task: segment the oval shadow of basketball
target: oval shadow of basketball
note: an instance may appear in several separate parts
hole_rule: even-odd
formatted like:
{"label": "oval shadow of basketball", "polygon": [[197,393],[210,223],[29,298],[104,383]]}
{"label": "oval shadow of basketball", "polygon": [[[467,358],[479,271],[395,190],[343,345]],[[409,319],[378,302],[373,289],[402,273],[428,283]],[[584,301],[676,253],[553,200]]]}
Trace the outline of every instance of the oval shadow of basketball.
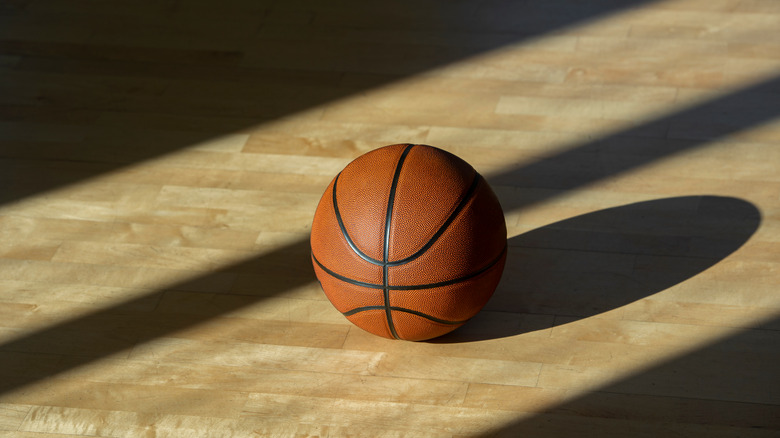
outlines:
{"label": "oval shadow of basketball", "polygon": [[752,203],[736,198],[712,196],[687,196],[647,201],[593,212],[548,225],[508,239],[509,253],[502,281],[484,310],[461,328],[431,342],[465,342],[511,336],[585,318],[615,309],[677,285],[713,266],[743,245],[757,229],[761,221],[760,212]]}

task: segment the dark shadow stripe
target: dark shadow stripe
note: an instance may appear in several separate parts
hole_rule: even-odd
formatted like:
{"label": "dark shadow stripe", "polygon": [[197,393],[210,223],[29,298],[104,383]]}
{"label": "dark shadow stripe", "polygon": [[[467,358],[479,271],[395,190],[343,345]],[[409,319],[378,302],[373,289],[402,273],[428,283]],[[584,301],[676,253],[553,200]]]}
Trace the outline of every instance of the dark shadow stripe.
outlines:
{"label": "dark shadow stripe", "polygon": [[445,222],[424,246],[410,256],[400,260],[386,263],[389,266],[396,266],[405,264],[417,258],[430,248],[441,236],[448,228],[472,197],[481,178],[481,175],[475,171],[474,178],[470,186],[458,205]]}
{"label": "dark shadow stripe", "polygon": [[[463,324],[469,320],[455,321],[443,320],[421,312],[410,309],[392,306],[387,308],[387,309],[394,311],[398,311],[416,315],[441,324],[454,325]],[[384,306],[366,306],[362,307],[356,308],[346,312],[342,312],[344,316],[350,316],[368,310],[377,310],[386,309],[386,307]]]}
{"label": "dark shadow stripe", "polygon": [[[639,126],[604,137],[598,136],[585,143],[573,144],[571,150],[548,157],[541,163],[518,165],[509,170],[486,177],[494,184],[503,183],[517,187],[517,192],[501,199],[506,211],[515,211],[544,203],[560,195],[603,179],[628,172],[663,159],[708,145],[713,141],[769,121],[780,114],[776,95],[780,81],[776,76],[756,84],[746,85],[714,100],[708,100],[683,111],[677,109]],[[39,351],[41,345],[53,345],[78,339],[77,331],[83,326],[99,323],[100,331],[110,333],[115,337],[117,331],[127,332],[133,347],[209,321],[234,311],[315,281],[309,274],[293,270],[291,274],[280,275],[278,266],[291,266],[285,262],[290,252],[303,251],[305,259],[308,255],[308,241],[299,240],[290,244],[213,271],[209,271],[174,284],[156,287],[147,294],[118,303],[95,307],[91,312],[27,332],[0,345],[1,352]],[[727,123],[718,123],[719,131],[674,147],[653,147],[638,155],[636,160],[604,168],[603,172],[585,173],[574,178],[568,173],[564,179],[556,171],[558,162],[567,162],[573,156],[580,160],[602,150],[601,144],[616,140],[631,145],[633,135],[642,138],[646,127],[673,123],[714,113],[729,116],[729,110],[744,102],[750,103],[749,109],[739,113]],[[262,294],[251,294],[253,301],[235,301],[229,306],[214,306],[203,313],[183,315],[172,321],[166,313],[139,313],[140,304],[158,299],[171,291],[201,290],[212,283],[225,284],[222,275],[244,270],[260,271],[264,277],[266,267],[271,268],[270,281]],[[643,0],[621,2],[603,1],[566,4],[566,13],[551,13],[546,15],[550,22],[530,22],[520,17],[501,28],[500,41],[465,49],[469,52],[436,58],[417,72],[436,67],[493,49],[521,42],[567,26],[593,21],[603,16],[648,3]],[[47,190],[79,182],[110,171],[169,153],[195,142],[171,141],[166,138],[165,142],[135,151],[121,146],[112,147],[112,161],[49,178],[34,184],[23,184],[0,192],[0,203],[7,203]],[[0,379],[0,392],[9,392],[127,350],[124,343],[110,342],[84,355],[68,352],[66,360],[59,360],[42,369],[31,368],[8,379]],[[40,171],[51,173],[50,163],[70,163],[76,161],[60,161],[59,157],[46,155],[34,158],[44,166],[28,165],[17,168],[24,161],[8,159],[4,170],[11,169],[11,181],[32,181]],[[298,108],[287,108],[267,116],[257,117],[247,125],[236,123],[237,128],[252,126],[326,103],[322,98],[302,99]],[[523,422],[521,427],[512,427],[491,433],[516,436],[528,431],[538,434],[548,429],[533,419]],[[551,188],[535,181],[537,175],[554,182],[553,189],[540,196],[522,197],[522,187]],[[27,45],[4,41],[3,48],[15,53],[26,55]],[[392,82],[381,77],[371,84],[345,94],[357,94]],[[528,3],[531,8],[553,9],[557,7],[555,2]],[[556,405],[552,410],[576,411],[581,408],[576,405]],[[750,329],[776,325],[779,319],[765,320]],[[708,353],[722,344],[710,344],[702,347],[696,354]],[[79,104],[70,102],[66,99],[53,102],[59,107],[75,107]],[[15,359],[3,359],[0,368],[16,367]],[[221,128],[209,128],[208,135],[221,135],[229,130]],[[226,65],[223,79],[234,77],[235,69]],[[727,345],[744,345],[745,340],[729,337]],[[446,23],[436,22],[433,30],[447,30]],[[225,111],[222,105],[212,118],[221,119]],[[774,374],[757,373],[770,383]],[[140,314],[130,323],[123,317],[129,314]],[[585,398],[583,406],[589,410],[592,400]],[[671,368],[665,367],[663,373],[655,373],[667,377]],[[191,105],[180,101],[180,108],[189,109]],[[401,80],[416,72],[391,78]],[[681,375],[696,367],[683,367]],[[204,69],[194,69],[198,78]],[[214,99],[224,105],[227,99]],[[173,111],[184,117],[187,112]],[[92,83],[86,75],[83,83]],[[194,93],[181,93],[189,98]],[[495,7],[497,16],[503,12]],[[705,411],[713,411],[706,404]],[[68,61],[68,55],[60,58]],[[718,376],[730,376],[719,372]],[[600,388],[608,392],[615,390]]]}
{"label": "dark shadow stripe", "polygon": [[312,258],[318,266],[331,276],[347,283],[363,287],[375,289],[402,290],[415,290],[435,288],[455,284],[476,277],[489,270],[499,262],[508,249],[506,245],[498,256],[487,265],[479,270],[462,277],[457,278],[450,280],[434,283],[418,285],[397,286],[369,283],[349,278],[339,274],[326,267],[312,253]]}

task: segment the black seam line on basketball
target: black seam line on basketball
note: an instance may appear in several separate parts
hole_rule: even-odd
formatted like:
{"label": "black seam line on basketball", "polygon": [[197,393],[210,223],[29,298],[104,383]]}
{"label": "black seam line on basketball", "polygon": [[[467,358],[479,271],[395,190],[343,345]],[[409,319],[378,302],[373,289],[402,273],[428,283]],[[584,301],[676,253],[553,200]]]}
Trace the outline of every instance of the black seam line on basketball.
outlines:
{"label": "black seam line on basketball", "polygon": [[332,201],[336,218],[342,234],[350,247],[358,256],[372,264],[382,266],[383,262],[380,260],[373,259],[359,249],[351,238],[344,224],[338,207],[337,196],[337,184],[341,173],[339,173],[334,180],[333,189]]}
{"label": "black seam line on basketball", "polygon": [[364,282],[346,277],[335,272],[326,267],[312,254],[312,257],[315,262],[322,269],[328,274],[333,277],[344,282],[354,285],[374,289],[382,289],[385,287],[381,284],[379,284]]}
{"label": "black seam line on basketball", "polygon": [[[469,320],[456,321],[452,321],[440,319],[424,313],[410,309],[403,308],[399,307],[395,307],[391,306],[390,309],[394,311],[398,311],[413,314],[441,324],[453,325],[462,324]],[[345,316],[350,316],[364,311],[371,310],[377,310],[384,309],[384,306],[366,306],[357,308],[341,313]]]}
{"label": "black seam line on basketball", "polygon": [[445,222],[428,242],[414,254],[401,260],[384,263],[383,261],[372,258],[359,249],[352,239],[345,227],[338,205],[336,192],[338,182],[341,172],[337,175],[334,181],[332,201],[336,218],[342,234],[351,249],[363,259],[370,263],[379,266],[383,266],[386,264],[389,266],[397,266],[405,264],[417,258],[427,251],[441,236],[458,215],[472,197],[482,176],[476,172],[471,185],[459,204]]}
{"label": "black seam line on basketball", "polygon": [[445,222],[429,240],[425,245],[412,255],[400,260],[391,262],[387,262],[387,266],[396,266],[405,264],[417,258],[427,251],[443,234],[455,219],[469,201],[475,192],[481,177],[476,171],[474,178],[470,186],[458,205]]}
{"label": "black seam line on basketball", "polygon": [[399,180],[402,167],[405,160],[414,145],[407,145],[400,157],[395,169],[391,185],[391,187],[386,210],[386,216],[383,246],[383,265],[387,265],[389,260],[389,241],[391,230],[391,221],[394,204],[394,200]]}
{"label": "black seam line on basketball", "polygon": [[394,200],[403,164],[406,158],[413,147],[411,144],[406,146],[399,159],[394,172],[387,204],[383,246],[383,289],[385,312],[389,330],[395,339],[400,339],[395,329],[390,308],[388,261],[389,261],[389,243],[391,228],[391,221],[394,204]]}
{"label": "black seam line on basketball", "polygon": [[427,289],[446,286],[454,284],[471,279],[489,270],[499,262],[507,250],[506,244],[503,249],[496,258],[484,267],[476,271],[465,276],[440,282],[418,285],[396,286],[364,282],[346,277],[335,272],[326,267],[312,254],[312,257],[317,265],[327,273],[333,277],[344,282],[358,286],[374,289],[385,289],[385,287],[389,290],[414,290]]}
{"label": "black seam line on basketball", "polygon": [[450,280],[434,283],[420,285],[400,286],[390,286],[389,289],[394,290],[414,290],[436,288],[450,285],[462,282],[478,276],[489,270],[499,262],[504,255],[508,247],[505,244],[504,248],[494,260],[484,267],[476,271],[465,276]]}

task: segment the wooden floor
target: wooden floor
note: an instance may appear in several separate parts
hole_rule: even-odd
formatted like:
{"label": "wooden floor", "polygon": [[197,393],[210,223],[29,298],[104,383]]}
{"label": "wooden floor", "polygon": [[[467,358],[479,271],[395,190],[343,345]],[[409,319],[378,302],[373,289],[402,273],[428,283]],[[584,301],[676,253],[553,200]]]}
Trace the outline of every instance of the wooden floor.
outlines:
{"label": "wooden floor", "polygon": [[[0,4],[0,437],[484,437],[780,437],[780,0],[419,1],[207,0],[180,1],[10,0]],[[326,299],[315,280],[309,257],[308,234],[315,206],[329,182],[349,161],[370,149],[401,142],[432,144],[462,156],[490,181],[505,210],[510,250],[503,281],[484,310],[460,330],[429,342],[389,341],[352,326]]]}

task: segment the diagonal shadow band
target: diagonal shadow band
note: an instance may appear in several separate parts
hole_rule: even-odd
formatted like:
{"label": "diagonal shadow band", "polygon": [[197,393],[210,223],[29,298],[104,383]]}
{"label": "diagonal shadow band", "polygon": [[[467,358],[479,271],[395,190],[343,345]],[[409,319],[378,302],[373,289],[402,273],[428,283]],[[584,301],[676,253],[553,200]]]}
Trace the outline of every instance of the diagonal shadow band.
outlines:
{"label": "diagonal shadow band", "polygon": [[[308,242],[301,241],[183,284],[173,285],[144,297],[139,298],[28,334],[0,346],[0,375],[6,376],[0,384],[0,391],[6,392],[87,363],[125,350],[133,346],[201,323],[230,311],[314,281],[314,277],[309,267]],[[602,159],[611,155],[604,152],[604,146],[618,142],[630,150],[632,139],[642,128],[637,128],[580,146],[538,162],[512,169],[500,174],[486,176],[492,183],[517,187],[538,187],[559,189],[531,199],[506,197],[500,199],[506,211],[518,209],[553,198],[558,193],[576,189],[604,178],[635,169],[641,166],[686,150],[702,146],[714,138],[735,134],[771,120],[780,115],[780,101],[777,97],[779,79],[774,79],[694,108],[670,115],[652,122],[672,126],[681,123],[705,123],[710,120],[727,120],[726,125],[716,124],[718,132],[669,147],[664,139],[656,139],[657,144],[647,145],[611,166],[601,166]],[[214,283],[219,281],[219,274],[225,272],[245,272],[250,270],[259,275],[263,272],[274,273],[269,278],[285,278],[286,282],[268,285],[245,301],[238,300],[232,307],[214,309],[208,313],[177,318],[172,321],[163,313],[133,311],[140,300],[158,300],[168,291],[189,290],[187,283]],[[117,333],[97,348],[74,357],[73,361],[51,363],[45,366],[28,368],[20,365],[14,353],[25,352],[45,353],[53,345],[62,344],[77,345],[79,337],[88,337],[95,333]],[[584,158],[587,164],[570,178],[566,168]],[[284,276],[279,270],[284,268],[296,271]]]}
{"label": "diagonal shadow band", "polygon": [[[138,5],[139,10],[96,5],[83,13],[72,8],[73,20],[53,20],[41,4],[42,12],[21,2],[3,8],[2,15],[11,17],[14,29],[0,37],[0,53],[14,61],[0,66],[3,89],[0,99],[0,141],[0,205],[103,174],[203,142],[307,110],[458,61],[643,4],[650,0],[597,0],[583,4],[572,0],[460,2],[404,0],[393,2],[342,0],[338,4],[244,0],[228,0],[220,3],[172,6],[167,2]],[[46,35],[59,35],[70,30],[77,35],[92,34],[83,42],[47,40]],[[42,35],[13,37],[15,31],[28,27]],[[304,145],[315,153],[329,154],[319,146]]]}
{"label": "diagonal shadow band", "polygon": [[777,376],[777,364],[780,359],[780,341],[774,330],[765,330],[766,327],[778,328],[780,318],[776,315],[756,321],[751,327],[737,328],[727,335],[638,370],[630,375],[621,377],[574,398],[539,409],[523,403],[521,387],[506,387],[504,393],[491,393],[486,405],[497,402],[505,409],[533,414],[479,435],[486,438],[529,436],[559,437],[584,436],[613,436],[652,437],[664,436],[707,437],[775,437],[780,429],[780,380]]}
{"label": "diagonal shadow band", "polygon": [[[258,257],[219,270],[202,277],[194,278],[136,298],[54,325],[5,343],[0,348],[0,394],[81,365],[128,350],[139,344],[195,326],[209,319],[223,315],[312,282],[317,281],[310,266],[310,250],[308,241],[300,241],[269,252]],[[155,307],[170,293],[224,289],[223,283],[229,278],[243,273],[255,278],[274,278],[273,282],[266,282],[257,288],[254,295],[236,295],[234,300],[221,300],[218,306],[211,305],[207,314],[197,313],[182,313],[174,311],[147,310],[150,302]],[[51,361],[37,360],[32,364],[20,358],[32,352],[39,357],[49,357]],[[67,361],[62,361],[59,356],[67,356]]]}
{"label": "diagonal shadow band", "polygon": [[[671,158],[679,154],[699,148],[714,140],[727,140],[749,129],[771,122],[780,116],[780,76],[776,76],[691,108],[675,112],[640,125],[563,151],[523,166],[519,166],[498,174],[488,176],[490,183],[497,186],[506,185],[516,188],[547,189],[554,191],[564,191],[585,187],[590,184],[631,171],[657,160]],[[518,195],[500,199],[506,211],[515,211],[549,199],[550,194],[531,191],[525,197],[520,189]]]}
{"label": "diagonal shadow band", "polygon": [[[713,266],[734,252],[750,239],[761,223],[761,214],[753,204],[737,198],[714,196],[685,196],[636,203],[593,212],[544,226],[509,239],[509,253],[502,283],[484,310],[516,314],[535,314],[555,316],[555,325],[572,322],[616,309],[686,281]],[[476,341],[520,334],[530,329],[518,320],[502,321],[492,312],[477,317],[461,329],[431,341],[437,343]]]}

